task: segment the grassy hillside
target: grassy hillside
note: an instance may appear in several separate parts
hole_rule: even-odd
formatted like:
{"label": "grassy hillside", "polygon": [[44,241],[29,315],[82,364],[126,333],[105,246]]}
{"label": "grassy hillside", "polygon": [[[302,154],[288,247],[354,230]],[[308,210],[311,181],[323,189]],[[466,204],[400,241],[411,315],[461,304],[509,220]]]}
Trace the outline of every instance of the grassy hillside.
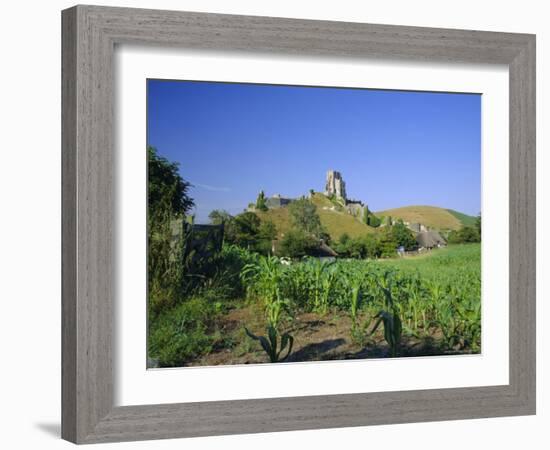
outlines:
{"label": "grassy hillside", "polygon": [[381,211],[375,213],[378,217],[385,216],[390,216],[393,218],[399,218],[405,221],[421,223],[429,227],[439,229],[446,229],[457,230],[461,228],[465,220],[469,220],[470,216],[460,213],[442,208],[430,206],[409,206]]}
{"label": "grassy hillside", "polygon": [[[322,225],[325,227],[333,240],[337,240],[342,234],[346,233],[352,237],[357,237],[365,234],[374,232],[374,228],[367,226],[359,220],[348,214],[339,210],[332,201],[320,193],[315,193],[311,201],[317,206],[317,211],[320,217]],[[273,221],[277,228],[279,234],[283,234],[292,227],[291,218],[289,214],[288,208],[272,209],[266,212],[256,212],[261,220],[269,220]]]}
{"label": "grassy hillside", "polygon": [[463,213],[450,209],[446,210],[449,212],[457,218],[465,226],[474,226],[476,222],[477,218],[473,216],[467,215]]}

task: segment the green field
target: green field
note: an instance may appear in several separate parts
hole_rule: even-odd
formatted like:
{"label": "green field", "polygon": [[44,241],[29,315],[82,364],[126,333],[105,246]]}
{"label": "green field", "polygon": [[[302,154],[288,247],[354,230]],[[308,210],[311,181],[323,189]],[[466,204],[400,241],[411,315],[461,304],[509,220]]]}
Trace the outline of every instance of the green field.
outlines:
{"label": "green field", "polygon": [[464,244],[430,251],[422,255],[401,258],[372,260],[340,259],[333,262],[323,262],[315,258],[308,258],[289,264],[283,264],[280,259],[253,254],[234,246],[225,246],[220,257],[221,271],[205,287],[194,292],[191,298],[159,318],[150,335],[150,356],[162,366],[238,364],[285,361],[299,361],[477,353],[481,351],[481,287],[480,244]]}
{"label": "green field", "polygon": [[376,263],[388,267],[392,267],[404,273],[418,273],[423,279],[437,279],[452,278],[456,276],[457,272],[468,272],[475,273],[479,275],[481,271],[481,244],[477,243],[472,244],[452,245],[423,254],[396,259],[380,260]]}

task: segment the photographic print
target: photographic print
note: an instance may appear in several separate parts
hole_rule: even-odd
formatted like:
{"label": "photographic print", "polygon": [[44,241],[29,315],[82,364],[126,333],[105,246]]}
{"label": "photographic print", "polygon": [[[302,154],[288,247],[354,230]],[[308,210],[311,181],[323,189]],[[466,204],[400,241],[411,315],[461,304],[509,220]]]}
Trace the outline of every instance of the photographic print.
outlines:
{"label": "photographic print", "polygon": [[147,79],[147,366],[151,368],[273,363],[481,354],[481,95],[475,94]]}

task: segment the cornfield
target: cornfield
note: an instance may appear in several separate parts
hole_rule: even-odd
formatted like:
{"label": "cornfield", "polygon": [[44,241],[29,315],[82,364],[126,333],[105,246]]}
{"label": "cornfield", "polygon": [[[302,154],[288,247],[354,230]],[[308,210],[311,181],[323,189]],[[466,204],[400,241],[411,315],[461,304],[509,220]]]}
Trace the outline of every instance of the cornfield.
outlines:
{"label": "cornfield", "polygon": [[241,270],[241,279],[249,298],[261,301],[265,307],[267,323],[277,329],[283,313],[291,318],[295,311],[315,312],[326,315],[329,311],[342,312],[351,316],[353,327],[350,334],[360,340],[373,333],[381,322],[384,326],[384,333],[393,357],[397,354],[401,335],[419,338],[436,335],[446,349],[479,352],[481,347],[481,275],[479,246],[473,245],[444,250],[425,259],[380,261],[360,260],[341,260],[326,262],[313,258],[306,258],[299,262],[287,265],[275,257],[258,256]]}

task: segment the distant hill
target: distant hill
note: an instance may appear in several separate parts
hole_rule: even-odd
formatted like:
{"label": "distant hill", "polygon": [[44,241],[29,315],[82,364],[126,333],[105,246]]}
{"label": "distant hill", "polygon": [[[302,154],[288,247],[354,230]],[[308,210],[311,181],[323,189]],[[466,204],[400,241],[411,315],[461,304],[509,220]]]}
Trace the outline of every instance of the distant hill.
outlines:
{"label": "distant hill", "polygon": [[[374,232],[375,229],[363,223],[358,219],[347,213],[338,210],[338,206],[323,194],[315,193],[311,199],[316,206],[322,224],[330,235],[333,240],[337,240],[342,234],[346,233],[351,237],[357,237],[365,234]],[[288,207],[280,207],[282,208],[271,209],[265,212],[257,211],[256,214],[263,220],[271,220],[276,226],[279,234],[283,234],[292,228],[291,218],[289,212]]]}
{"label": "distant hill", "polygon": [[408,222],[415,223],[413,222],[421,223],[429,227],[444,230],[444,229],[457,230],[463,226],[474,225],[476,218],[453,210],[430,206],[408,206],[381,211],[375,213],[378,217],[387,216],[394,218],[398,218]]}
{"label": "distant hill", "polygon": [[450,209],[446,210],[454,215],[457,218],[461,221],[464,226],[474,226],[476,222],[477,218],[473,216],[467,215],[463,213]]}

